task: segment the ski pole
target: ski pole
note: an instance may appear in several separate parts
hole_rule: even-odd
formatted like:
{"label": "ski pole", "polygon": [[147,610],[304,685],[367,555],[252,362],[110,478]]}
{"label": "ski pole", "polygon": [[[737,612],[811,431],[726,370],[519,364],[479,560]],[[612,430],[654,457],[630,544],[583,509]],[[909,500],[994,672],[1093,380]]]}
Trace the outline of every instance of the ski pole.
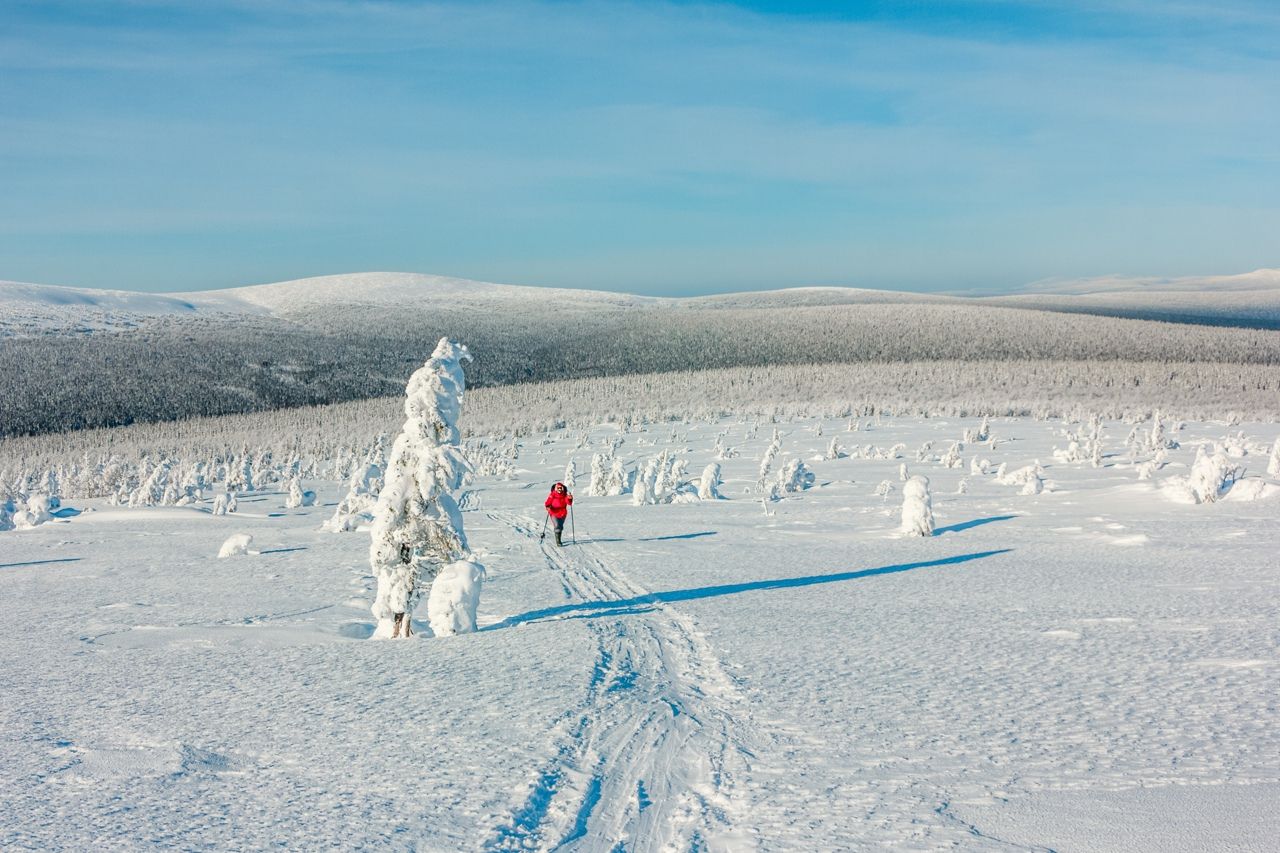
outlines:
{"label": "ski pole", "polygon": [[550,515],[548,510],[544,516],[544,522],[540,536],[540,541],[544,541],[547,526]]}
{"label": "ski pole", "polygon": [[574,521],[573,507],[571,503],[569,506],[569,511],[571,526],[571,544],[576,544],[576,527]]}

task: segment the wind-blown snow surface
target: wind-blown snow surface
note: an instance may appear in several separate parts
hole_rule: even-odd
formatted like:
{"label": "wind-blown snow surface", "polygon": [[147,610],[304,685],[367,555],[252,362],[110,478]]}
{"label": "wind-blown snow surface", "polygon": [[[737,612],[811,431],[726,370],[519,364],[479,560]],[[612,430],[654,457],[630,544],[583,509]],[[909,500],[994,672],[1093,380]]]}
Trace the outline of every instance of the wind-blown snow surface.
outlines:
{"label": "wind-blown snow surface", "polygon": [[[451,850],[817,850],[850,849],[1267,850],[1280,835],[1280,712],[1275,685],[1280,666],[1280,498],[1185,505],[1167,498],[1163,484],[1186,473],[1199,443],[1223,439],[1225,424],[1187,424],[1151,481],[1120,454],[1104,455],[1101,466],[1053,461],[1063,425],[1029,420],[993,420],[995,445],[967,445],[959,470],[916,454],[925,441],[944,451],[978,420],[873,421],[780,423],[781,463],[799,457],[817,474],[814,487],[763,506],[753,487],[772,424],[667,424],[625,434],[618,454],[630,464],[669,450],[698,472],[711,460],[716,436],[741,454],[721,460],[724,500],[635,507],[628,496],[592,498],[580,487],[563,550],[540,539],[542,497],[572,457],[581,471],[616,430],[524,438],[514,480],[477,479],[461,499],[470,541],[489,570],[476,635],[372,642],[366,534],[321,531],[343,486],[315,481],[323,505],[284,510],[285,493],[242,494],[238,513],[215,518],[201,508],[130,510],[78,503],[35,530],[0,533],[0,680],[6,687],[0,710],[0,848],[360,848]],[[900,464],[929,477],[937,528],[931,538],[899,535]],[[969,464],[976,457],[1012,470],[1041,461],[1047,490],[1029,497]],[[905,444],[904,458],[825,458],[834,436],[844,448]],[[218,546],[232,533],[251,533],[259,553],[217,560]],[[1256,450],[1275,441],[1277,426],[1242,425]],[[1265,470],[1265,453],[1237,458],[1252,479]],[[1102,436],[1118,451],[1127,425],[1108,422]]]}

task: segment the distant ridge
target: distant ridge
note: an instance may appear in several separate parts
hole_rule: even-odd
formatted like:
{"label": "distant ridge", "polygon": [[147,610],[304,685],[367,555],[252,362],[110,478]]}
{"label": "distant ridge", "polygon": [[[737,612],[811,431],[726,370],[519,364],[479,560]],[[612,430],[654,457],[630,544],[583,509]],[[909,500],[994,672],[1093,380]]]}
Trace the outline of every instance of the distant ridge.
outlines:
{"label": "distant ridge", "polygon": [[1280,269],[1262,268],[1249,272],[1232,275],[1191,276],[1179,277],[1141,277],[1107,276],[1071,279],[1048,279],[1032,283],[1020,289],[1016,295],[1050,294],[1063,295],[1089,295],[1105,293],[1165,292],[1228,293],[1247,291],[1280,291]]}
{"label": "distant ridge", "polygon": [[472,387],[721,368],[813,364],[878,364],[891,374],[904,362],[932,362],[942,374],[954,363],[1029,361],[1279,364],[1280,289],[1169,292],[1139,291],[974,298],[826,287],[673,298],[499,284],[409,273],[360,273],[198,293],[142,294],[0,282],[0,436],[313,405],[397,394],[443,335],[464,341],[475,356],[466,375]]}

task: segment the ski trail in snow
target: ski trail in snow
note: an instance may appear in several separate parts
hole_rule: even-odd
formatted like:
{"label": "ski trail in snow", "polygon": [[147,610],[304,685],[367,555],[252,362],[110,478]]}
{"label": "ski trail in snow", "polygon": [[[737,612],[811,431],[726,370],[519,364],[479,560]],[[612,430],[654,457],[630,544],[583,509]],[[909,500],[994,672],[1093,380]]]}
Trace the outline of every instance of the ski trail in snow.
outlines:
{"label": "ski trail in snow", "polygon": [[[750,839],[729,833],[740,821],[738,789],[757,734],[742,696],[691,619],[661,602],[648,609],[587,619],[596,640],[596,658],[585,701],[562,718],[563,735],[557,751],[539,771],[534,785],[522,806],[486,845],[486,850],[633,851],[751,849]],[[586,602],[624,600],[647,594],[593,545],[558,547],[544,543],[541,552],[574,598]],[[528,536],[537,536],[535,524],[511,513],[489,513],[490,517]]]}

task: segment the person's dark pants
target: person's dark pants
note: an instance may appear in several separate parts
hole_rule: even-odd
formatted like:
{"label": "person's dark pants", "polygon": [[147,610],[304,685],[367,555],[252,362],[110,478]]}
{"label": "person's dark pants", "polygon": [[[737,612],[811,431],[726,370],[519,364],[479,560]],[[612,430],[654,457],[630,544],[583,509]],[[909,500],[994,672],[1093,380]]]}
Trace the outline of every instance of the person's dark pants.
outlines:
{"label": "person's dark pants", "polygon": [[560,517],[550,516],[554,526],[555,540],[557,544],[561,544],[562,534],[566,518]]}

